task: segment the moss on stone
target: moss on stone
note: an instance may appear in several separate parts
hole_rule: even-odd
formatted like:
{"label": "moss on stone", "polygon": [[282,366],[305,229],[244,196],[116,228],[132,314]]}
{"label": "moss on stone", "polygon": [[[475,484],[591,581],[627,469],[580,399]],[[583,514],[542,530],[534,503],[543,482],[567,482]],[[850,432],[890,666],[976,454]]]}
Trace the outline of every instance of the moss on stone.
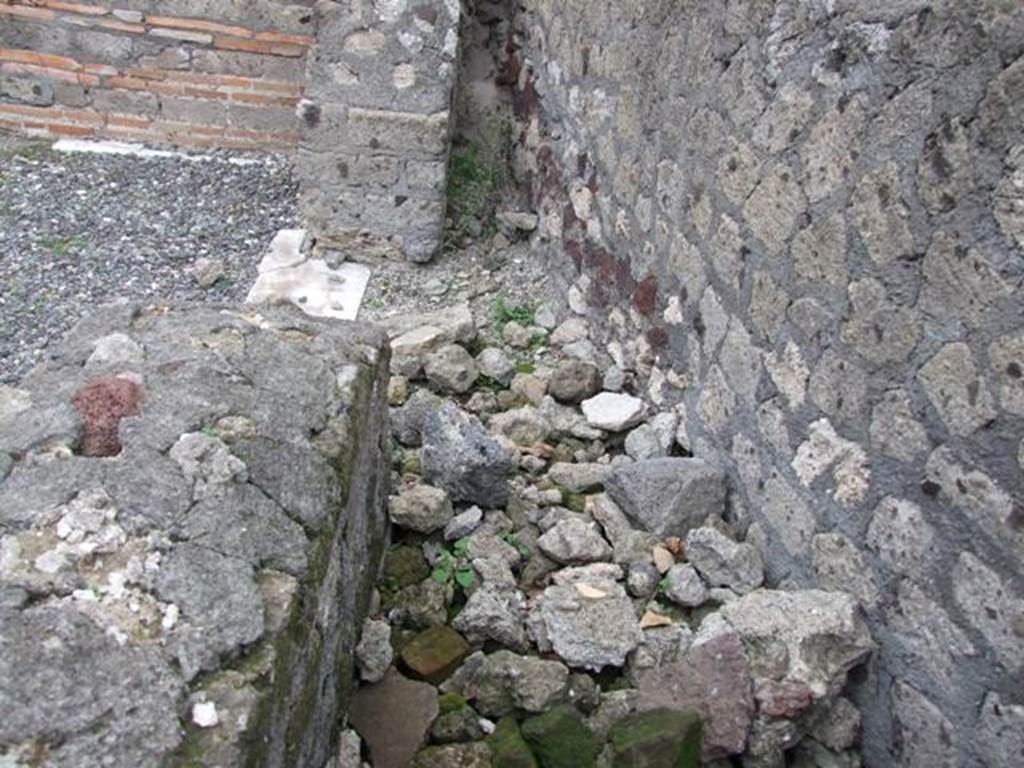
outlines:
{"label": "moss on stone", "polygon": [[391,549],[386,553],[383,571],[383,577],[396,591],[422,581],[430,576],[430,568],[419,546],[399,545]]}
{"label": "moss on stone", "polygon": [[469,706],[466,698],[455,692],[448,692],[441,695],[438,699],[439,715],[443,715]]}
{"label": "moss on stone", "polygon": [[530,746],[541,768],[592,768],[595,764],[599,747],[593,734],[583,721],[580,715],[570,706],[560,705],[542,714],[524,721],[521,729],[523,738]]}
{"label": "moss on stone", "polygon": [[609,738],[612,748],[612,768],[697,768],[700,763],[702,743],[702,725],[700,715],[691,711],[681,711],[662,708],[628,715],[614,724],[609,732]]}
{"label": "moss on stone", "polygon": [[572,492],[564,488],[560,488],[562,494],[563,504],[566,508],[581,514],[585,512],[586,497],[582,494]]}
{"label": "moss on stone", "polygon": [[494,768],[537,768],[537,761],[523,737],[516,719],[510,715],[500,719],[494,730],[485,740],[492,750],[492,764]]}
{"label": "moss on stone", "polygon": [[442,683],[458,666],[471,650],[470,646],[460,634],[447,625],[428,628],[416,636],[402,649],[401,658],[406,667],[417,677],[435,685]]}

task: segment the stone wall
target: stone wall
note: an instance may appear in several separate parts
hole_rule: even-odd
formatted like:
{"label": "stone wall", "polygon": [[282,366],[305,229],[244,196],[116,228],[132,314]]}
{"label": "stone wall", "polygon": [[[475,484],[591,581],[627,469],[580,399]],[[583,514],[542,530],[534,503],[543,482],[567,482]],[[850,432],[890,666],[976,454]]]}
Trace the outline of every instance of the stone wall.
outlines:
{"label": "stone wall", "polygon": [[105,0],[78,3],[50,0],[0,0],[0,128],[43,137],[93,137],[200,148],[282,149],[296,146],[300,128],[294,110],[304,90],[306,54],[314,41],[309,0]]}
{"label": "stone wall", "polygon": [[414,261],[429,261],[441,244],[445,207],[445,184],[449,142],[451,105],[458,52],[460,9],[459,0],[383,0],[351,2],[320,1],[316,5],[318,41],[309,65],[309,90],[300,110],[305,126],[298,162],[301,181],[300,208],[321,249],[335,249],[356,256],[402,255]]}
{"label": "stone wall", "polygon": [[772,583],[849,590],[860,598],[880,649],[853,692],[865,715],[863,750],[866,765],[1008,765],[1020,762],[1020,676],[1024,662],[1024,505],[1024,335],[1021,331],[1024,252],[1024,10],[1015,2],[800,0],[787,1],[527,0],[502,76],[517,83],[521,176],[530,188],[549,248],[552,275],[563,280],[571,306],[602,324],[607,354],[660,406],[677,406],[684,422],[679,437],[695,455],[724,466],[730,479],[730,516],[763,550]]}
{"label": "stone wall", "polygon": [[5,765],[323,766],[336,750],[338,725],[352,686],[352,657],[386,537],[387,452],[385,423],[388,350],[383,334],[347,323],[310,320],[295,310],[277,309],[248,314],[213,308],[137,308],[116,304],[89,317],[16,389],[0,386],[0,648],[0,761]]}

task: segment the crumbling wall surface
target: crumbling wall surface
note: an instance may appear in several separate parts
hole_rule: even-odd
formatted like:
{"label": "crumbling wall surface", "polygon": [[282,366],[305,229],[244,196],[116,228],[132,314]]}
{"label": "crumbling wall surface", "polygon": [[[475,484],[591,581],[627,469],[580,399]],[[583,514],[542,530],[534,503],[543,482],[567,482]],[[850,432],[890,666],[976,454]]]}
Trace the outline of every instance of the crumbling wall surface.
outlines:
{"label": "crumbling wall surface", "polygon": [[269,310],[260,315],[207,308],[141,309],[115,304],[79,324],[49,360],[26,377],[19,388],[0,388],[0,713],[0,752],[4,765],[63,766],[322,766],[332,754],[350,686],[352,656],[385,539],[386,451],[382,449],[388,351],[382,334],[353,324],[312,320],[294,310]]}
{"label": "crumbling wall surface", "polygon": [[304,90],[305,58],[314,36],[308,0],[96,0],[77,3],[52,0],[0,0],[0,128],[48,138],[95,137],[197,148],[290,149],[300,139],[295,108]]}
{"label": "crumbling wall surface", "polygon": [[353,256],[373,257],[399,255],[415,261],[428,261],[441,245],[445,208],[445,185],[450,129],[450,116],[458,53],[460,10],[459,0],[357,0],[353,3],[322,0],[315,5],[317,41],[309,59],[307,96],[300,108],[304,131],[298,161],[300,180],[300,208],[320,250],[337,250]]}
{"label": "crumbling wall surface", "polygon": [[1019,764],[1024,703],[1019,685],[1024,659],[1024,443],[1024,293],[1024,10],[1014,2],[795,0],[790,2],[627,0],[527,0],[518,28],[521,46],[507,67],[517,80],[516,105],[525,126],[520,154],[553,253],[552,270],[566,282],[571,305],[602,323],[606,352],[666,408],[678,402],[685,423],[678,437],[699,457],[721,463],[729,473],[731,518],[762,546],[773,582],[850,590],[861,599],[880,649],[854,691],[865,714],[863,749],[867,766]]}

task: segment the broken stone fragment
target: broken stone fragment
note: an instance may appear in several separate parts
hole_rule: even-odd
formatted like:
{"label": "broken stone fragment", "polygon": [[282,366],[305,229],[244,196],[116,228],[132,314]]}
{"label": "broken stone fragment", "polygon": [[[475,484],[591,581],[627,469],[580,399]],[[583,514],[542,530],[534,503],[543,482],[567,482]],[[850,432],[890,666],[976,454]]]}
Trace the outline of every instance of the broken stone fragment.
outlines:
{"label": "broken stone fragment", "polygon": [[550,428],[548,420],[533,406],[526,406],[498,413],[490,417],[488,424],[491,431],[496,434],[504,437],[521,447],[529,447],[548,439]]}
{"label": "broken stone fragment", "polygon": [[700,574],[713,587],[727,587],[741,594],[748,593],[760,586],[764,581],[763,564],[760,552],[752,545],[733,541],[714,528],[707,527],[691,530],[687,537],[687,557]]}
{"label": "broken stone fragment", "polygon": [[480,643],[490,640],[498,643],[506,647],[519,649],[525,647],[526,633],[523,622],[526,611],[525,599],[521,593],[517,590],[486,585],[473,593],[452,623],[454,628],[465,635],[471,642]]}
{"label": "broken stone fragment", "polygon": [[548,384],[548,392],[559,401],[574,404],[586,400],[601,391],[602,379],[601,374],[596,365],[576,359],[562,361],[556,368],[552,374]]}
{"label": "broken stone fragment", "polygon": [[538,539],[538,545],[542,552],[558,562],[565,564],[594,562],[610,560],[612,556],[612,548],[598,532],[595,526],[574,518],[568,518],[552,527]]}
{"label": "broken stone fragment", "polygon": [[436,685],[441,684],[469,654],[470,646],[460,634],[448,626],[437,626],[423,631],[411,640],[401,650],[401,660],[411,673],[416,677]]}
{"label": "broken stone fragment", "polygon": [[436,689],[427,683],[411,681],[392,668],[380,683],[358,689],[353,697],[349,715],[350,723],[366,743],[374,768],[407,768],[423,742],[430,727],[438,713],[438,699]]}
{"label": "broken stone fragment", "polygon": [[361,679],[368,682],[373,683],[380,681],[384,676],[391,664],[393,655],[391,644],[391,626],[383,620],[366,619],[363,625],[361,638],[355,650]]}
{"label": "broken stone fragment", "polygon": [[608,392],[604,392],[585,400],[581,404],[582,410],[588,424],[595,428],[616,432],[624,431],[639,424],[645,414],[645,405],[643,401],[630,395]]}
{"label": "broken stone fragment", "polygon": [[508,386],[517,372],[515,363],[502,349],[495,347],[487,347],[477,355],[475,362],[480,374],[489,378],[504,386]]}
{"label": "broken stone fragment", "polygon": [[548,471],[548,478],[557,485],[561,486],[574,493],[588,493],[600,489],[613,470],[609,465],[596,463],[577,463],[555,462]]}
{"label": "broken stone fragment", "polygon": [[678,424],[678,418],[675,413],[668,412],[659,414],[646,424],[642,424],[627,434],[624,445],[627,454],[635,460],[640,460],[667,456],[674,442]]}
{"label": "broken stone fragment", "polygon": [[454,516],[445,527],[444,532],[444,537],[446,541],[454,541],[460,539],[469,535],[478,528],[483,519],[483,514],[481,509],[477,506],[473,506],[468,509]]}
{"label": "broken stone fragment", "polygon": [[664,595],[673,602],[683,607],[691,608],[700,606],[709,599],[710,595],[707,587],[691,564],[677,564],[670,568],[665,577]]}
{"label": "broken stone fragment", "polygon": [[529,618],[529,629],[532,638],[542,652],[552,651],[571,666],[599,671],[606,666],[623,666],[627,655],[640,642],[642,635],[632,603],[621,584],[609,580],[593,578],[564,585],[549,586],[536,600]]}
{"label": "broken stone fragment", "polygon": [[697,768],[700,764],[702,744],[702,723],[700,715],[694,711],[683,711],[661,708],[630,714],[612,726],[608,736],[611,743],[611,768],[657,768],[665,765],[674,768]]}
{"label": "broken stone fragment", "polygon": [[480,375],[478,369],[472,356],[461,346],[454,344],[447,344],[427,355],[424,362],[424,370],[429,383],[444,393],[462,394],[469,391]]}
{"label": "broken stone fragment", "polygon": [[440,328],[433,326],[423,326],[408,331],[391,341],[391,372],[397,375],[404,375],[411,379],[418,379],[423,371],[424,362],[428,354],[444,345],[448,340],[444,331]]}
{"label": "broken stone fragment", "polygon": [[389,498],[389,515],[392,522],[399,527],[425,534],[442,529],[447,525],[454,515],[451,501],[444,490],[420,483],[400,488],[399,494]]}
{"label": "broken stone fragment", "polygon": [[724,512],[725,496],[725,483],[723,474],[699,459],[668,457],[641,461],[617,466],[606,482],[607,492],[629,517],[646,530],[662,538],[673,535],[683,537],[693,528],[698,526],[710,515],[720,515]]}
{"label": "broken stone fragment", "polygon": [[422,432],[424,423],[428,415],[439,408],[444,402],[441,398],[426,389],[417,389],[406,399],[403,405],[390,409],[392,433],[396,440],[403,445],[411,447],[419,447],[422,442]]}
{"label": "broken stone fragment", "polygon": [[508,477],[515,471],[515,463],[498,442],[489,436],[479,420],[460,410],[450,402],[429,414],[424,422],[421,460],[425,479],[430,483],[447,491],[453,500],[477,504],[488,509],[501,508],[507,503],[509,492]]}
{"label": "broken stone fragment", "polygon": [[473,654],[443,687],[443,690],[458,692],[473,702],[477,710],[488,717],[501,717],[517,710],[535,713],[542,712],[565,700],[570,673],[565,665],[555,660],[517,654],[507,650],[501,650],[486,656],[482,653]]}

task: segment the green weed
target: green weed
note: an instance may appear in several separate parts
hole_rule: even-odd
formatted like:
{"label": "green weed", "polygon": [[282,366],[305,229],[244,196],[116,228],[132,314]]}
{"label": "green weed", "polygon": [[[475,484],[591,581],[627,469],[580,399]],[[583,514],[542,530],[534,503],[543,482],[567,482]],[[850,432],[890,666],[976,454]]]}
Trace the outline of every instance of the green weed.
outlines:
{"label": "green weed", "polygon": [[449,251],[459,248],[466,237],[472,235],[478,226],[482,237],[487,238],[496,233],[495,211],[506,176],[503,164],[473,143],[453,148],[449,159],[446,216],[447,224],[444,240],[444,250]]}
{"label": "green weed", "polygon": [[475,583],[475,574],[471,565],[464,560],[467,544],[466,539],[459,539],[454,543],[452,550],[442,549],[439,556],[438,564],[431,573],[431,578],[438,583],[444,584],[453,579],[457,585],[464,590],[470,589]]}
{"label": "green weed", "polygon": [[41,247],[50,251],[55,257],[62,258],[68,254],[73,248],[77,248],[84,244],[80,237],[69,237],[47,236],[39,239],[36,243]]}
{"label": "green weed", "polygon": [[503,297],[499,296],[492,303],[492,312],[497,330],[499,334],[508,322],[514,321],[524,326],[534,325],[535,309],[531,306],[525,305],[509,306]]}

